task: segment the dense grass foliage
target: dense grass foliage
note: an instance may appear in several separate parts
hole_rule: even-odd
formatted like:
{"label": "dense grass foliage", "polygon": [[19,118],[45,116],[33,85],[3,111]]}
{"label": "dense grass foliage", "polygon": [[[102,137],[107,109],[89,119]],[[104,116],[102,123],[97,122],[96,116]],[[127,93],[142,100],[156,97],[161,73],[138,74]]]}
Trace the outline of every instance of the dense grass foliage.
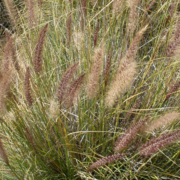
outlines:
{"label": "dense grass foliage", "polygon": [[44,180],[67,179],[116,179],[180,179],[180,151],[179,147],[180,131],[179,101],[180,97],[179,90],[180,83],[179,72],[180,19],[178,9],[179,1],[165,0],[158,1],[150,0],[116,0],[112,1],[106,0],[63,0],[59,1],[25,0],[18,4],[8,0],[4,0],[11,21],[12,31],[6,28],[6,45],[1,55],[0,90],[1,136],[0,142],[1,168],[1,179],[27,179]]}

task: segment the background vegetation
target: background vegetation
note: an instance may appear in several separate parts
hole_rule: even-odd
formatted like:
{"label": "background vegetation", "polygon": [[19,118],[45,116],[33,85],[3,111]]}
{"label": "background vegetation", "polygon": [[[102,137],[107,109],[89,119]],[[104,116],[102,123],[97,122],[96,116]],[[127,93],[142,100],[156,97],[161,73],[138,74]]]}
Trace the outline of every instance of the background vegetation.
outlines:
{"label": "background vegetation", "polygon": [[0,148],[1,162],[2,166],[0,171],[1,179],[69,179],[176,179],[180,178],[180,157],[179,140],[180,136],[179,109],[179,68],[180,22],[178,9],[179,1],[167,0],[152,1],[148,0],[141,1],[117,0],[112,1],[104,0],[88,0],[76,1],[71,0],[41,1],[26,0],[17,2],[4,0],[5,5],[10,19],[11,27],[6,29],[6,44],[1,55],[0,92],[1,131]]}

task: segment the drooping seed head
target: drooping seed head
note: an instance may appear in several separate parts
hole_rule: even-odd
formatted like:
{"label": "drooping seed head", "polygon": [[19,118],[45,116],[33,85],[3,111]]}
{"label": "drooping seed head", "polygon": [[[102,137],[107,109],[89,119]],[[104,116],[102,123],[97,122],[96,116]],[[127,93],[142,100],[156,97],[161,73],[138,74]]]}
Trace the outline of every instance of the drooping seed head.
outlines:
{"label": "drooping seed head", "polygon": [[119,152],[125,149],[136,135],[137,133],[140,129],[145,123],[149,118],[145,118],[145,119],[139,121],[139,122],[132,126],[128,128],[125,132],[115,143],[114,151],[117,152]]}
{"label": "drooping seed head", "polygon": [[127,153],[125,154],[117,154],[105,157],[106,158],[102,158],[95,162],[93,164],[88,167],[87,172],[87,173],[102,166],[107,164],[112,163],[118,159],[122,158],[127,155],[129,155]]}
{"label": "drooping seed head", "polygon": [[171,144],[180,139],[180,130],[176,130],[176,131],[170,133],[164,134],[160,136],[157,138],[155,138],[142,145],[139,149],[139,151],[140,155],[144,156],[148,156],[159,151],[159,149],[165,148],[166,147]]}

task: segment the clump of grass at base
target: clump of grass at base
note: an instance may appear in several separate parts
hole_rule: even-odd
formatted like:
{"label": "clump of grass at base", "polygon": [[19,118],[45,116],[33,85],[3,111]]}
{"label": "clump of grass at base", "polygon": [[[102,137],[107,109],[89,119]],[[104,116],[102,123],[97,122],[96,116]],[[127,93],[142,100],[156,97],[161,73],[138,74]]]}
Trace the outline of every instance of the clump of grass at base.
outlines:
{"label": "clump of grass at base", "polygon": [[[31,1],[21,4],[22,7],[17,6],[12,2],[14,10],[8,10],[12,23],[16,23],[15,29],[7,39],[7,44],[4,49],[4,53],[0,56],[5,68],[1,68],[0,79],[1,131],[1,161],[4,171],[0,171],[1,178],[10,179],[121,179],[133,179],[178,178],[180,173],[179,168],[180,161],[178,157],[179,147],[179,115],[173,120],[167,120],[166,127],[162,128],[164,120],[157,120],[167,113],[179,113],[179,79],[178,72],[179,66],[178,51],[173,51],[169,57],[168,52],[175,49],[178,42],[177,29],[179,20],[178,13],[178,2],[165,1],[157,2],[151,0],[137,1],[133,4],[128,4],[128,0],[120,1],[89,1],[85,0],[79,1],[50,1],[39,3]],[[146,124],[156,122],[160,125],[147,134],[141,132],[148,129]],[[175,42],[170,50],[171,45],[174,33]],[[172,16],[171,7],[175,8]],[[17,13],[12,17],[12,12]],[[18,69],[15,67],[18,62]]]}

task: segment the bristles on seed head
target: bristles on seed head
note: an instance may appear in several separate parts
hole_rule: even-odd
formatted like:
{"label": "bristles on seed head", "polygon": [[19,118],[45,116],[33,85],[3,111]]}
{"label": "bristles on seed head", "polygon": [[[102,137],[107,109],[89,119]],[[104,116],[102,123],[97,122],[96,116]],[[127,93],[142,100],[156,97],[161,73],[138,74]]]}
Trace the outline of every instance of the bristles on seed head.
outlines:
{"label": "bristles on seed head", "polygon": [[164,103],[172,96],[170,95],[174,95],[173,94],[180,86],[180,81],[177,82],[177,83],[172,86],[168,92],[164,101]]}
{"label": "bristles on seed head", "polygon": [[176,54],[176,50],[178,52],[177,50],[180,48],[178,48],[180,45],[180,20],[178,20],[176,27],[175,33],[173,41],[169,43],[167,50],[167,55],[168,57],[172,57]]}
{"label": "bristles on seed head", "polygon": [[25,128],[26,134],[26,136],[32,148],[36,153],[37,155],[37,151],[35,146],[33,137],[29,129],[27,127]]}
{"label": "bristles on seed head", "polygon": [[126,89],[130,87],[133,81],[136,74],[136,66],[137,66],[136,62],[131,62],[129,63],[124,60],[126,59],[123,59],[120,63],[120,65],[116,74],[110,86],[110,88],[106,94],[105,101],[105,105],[108,107],[112,107],[114,104],[116,100],[121,94],[125,92]]}
{"label": "bristles on seed head", "polygon": [[2,64],[3,62],[3,67],[2,69],[3,73],[6,73],[9,69],[10,68],[12,67],[13,55],[12,53],[13,49],[13,39],[10,37],[8,37],[8,40],[5,46],[4,51],[3,61]]}
{"label": "bristles on seed head", "polygon": [[180,139],[180,130],[176,130],[176,131],[170,133],[164,134],[160,136],[157,138],[155,138],[142,145],[139,149],[139,151],[140,155],[145,156],[147,156],[151,155],[151,154],[159,151],[159,149],[164,148],[169,145],[173,143],[179,139]]}
{"label": "bristles on seed head", "polygon": [[126,54],[126,59],[127,57],[128,61],[130,61],[134,60],[138,47],[138,45],[143,35],[147,29],[148,26],[145,26],[145,27],[141,29],[141,30],[137,32],[136,36],[134,37],[130,46]]}
{"label": "bristles on seed head", "polygon": [[34,0],[28,0],[28,18],[29,28],[33,28],[36,22],[35,19],[34,7],[35,5],[34,4]]}
{"label": "bristles on seed head", "polygon": [[68,69],[66,71],[63,76],[59,85],[58,92],[57,96],[58,96],[59,103],[62,104],[62,103],[66,98],[67,93],[69,89],[69,83],[73,75],[76,71],[78,67],[78,64],[80,63],[76,63],[73,65]]}
{"label": "bristles on seed head", "polygon": [[103,66],[103,49],[104,49],[102,46],[101,48],[97,48],[94,55],[93,62],[90,72],[88,80],[87,90],[87,94],[89,98],[91,98],[95,97],[99,88],[99,76],[102,70]]}
{"label": "bristles on seed head", "polygon": [[67,42],[70,47],[71,37],[71,31],[72,17],[70,12],[67,19]]}
{"label": "bristles on seed head", "polygon": [[111,66],[111,55],[108,54],[107,57],[106,61],[105,74],[105,86],[107,86],[110,74]]}
{"label": "bristles on seed head", "polygon": [[130,11],[129,16],[127,29],[127,33],[133,34],[132,33],[134,32],[137,22],[137,18],[138,20],[137,15],[138,17],[137,11],[137,7],[139,3],[139,0],[134,0],[132,1],[128,0],[127,3],[128,7],[129,5]]}
{"label": "bristles on seed head", "polygon": [[97,44],[98,39],[99,25],[99,21],[98,19],[96,26],[94,36],[94,48]]}
{"label": "bristles on seed head", "polygon": [[148,26],[146,26],[137,33],[130,46],[125,56],[121,61],[117,72],[113,80],[109,90],[106,94],[105,101],[105,105],[108,107],[112,107],[118,97],[119,96],[123,93],[124,93],[127,88],[131,85],[134,79],[136,72],[136,67],[137,65],[135,61],[134,61],[138,45],[141,38],[144,32],[146,31],[147,27]]}
{"label": "bristles on seed head", "polygon": [[15,26],[19,23],[17,23],[16,15],[16,11],[14,7],[13,1],[9,0],[4,0],[5,5],[7,10],[12,24]]}
{"label": "bristles on seed head", "polygon": [[93,164],[88,167],[87,172],[87,173],[102,166],[113,162],[117,160],[118,159],[122,158],[127,155],[129,155],[127,153],[125,154],[117,154],[105,157],[106,158],[102,158],[95,162]]}
{"label": "bristles on seed head", "polygon": [[9,69],[5,74],[3,73],[1,78],[0,85],[0,109],[1,115],[4,115],[6,110],[5,103],[5,99],[7,92],[7,91],[9,88],[12,78],[12,69]]}
{"label": "bristles on seed head", "polygon": [[112,7],[113,13],[114,15],[119,13],[122,12],[125,6],[125,0],[114,0],[113,3],[113,9]]}
{"label": "bristles on seed head", "polygon": [[73,36],[74,43],[76,47],[80,52],[82,45],[83,37],[83,33],[81,32],[74,32],[73,35]]}
{"label": "bristles on seed head", "polygon": [[167,113],[154,121],[151,122],[146,125],[146,126],[142,128],[142,132],[147,133],[151,132],[157,129],[162,127],[163,126],[167,127],[168,126],[171,124],[180,117],[180,116],[179,112],[174,111],[172,112]]}
{"label": "bristles on seed head", "polygon": [[65,100],[66,107],[68,108],[73,105],[74,101],[77,99],[79,90],[83,82],[85,75],[85,73],[84,73],[81,75],[74,81],[69,89],[69,92]]}
{"label": "bristles on seed head", "polygon": [[24,88],[26,100],[29,107],[31,107],[33,102],[33,100],[31,94],[30,79],[30,68],[28,67],[27,66],[26,70],[24,84]]}
{"label": "bristles on seed head", "polygon": [[44,28],[42,30],[39,36],[39,37],[36,47],[35,52],[34,65],[34,69],[37,75],[41,70],[42,62],[41,56],[44,43],[46,32],[47,32],[48,24],[46,24]]}
{"label": "bristles on seed head", "polygon": [[133,125],[126,130],[125,132],[115,143],[114,151],[117,152],[119,152],[125,149],[136,135],[137,133],[140,129],[145,123],[149,118],[144,118],[146,119],[141,120],[137,123],[134,125]]}
{"label": "bristles on seed head", "polygon": [[59,106],[57,102],[53,99],[51,100],[50,101],[50,105],[49,110],[52,117],[56,116],[57,114],[58,116],[59,110]]}

